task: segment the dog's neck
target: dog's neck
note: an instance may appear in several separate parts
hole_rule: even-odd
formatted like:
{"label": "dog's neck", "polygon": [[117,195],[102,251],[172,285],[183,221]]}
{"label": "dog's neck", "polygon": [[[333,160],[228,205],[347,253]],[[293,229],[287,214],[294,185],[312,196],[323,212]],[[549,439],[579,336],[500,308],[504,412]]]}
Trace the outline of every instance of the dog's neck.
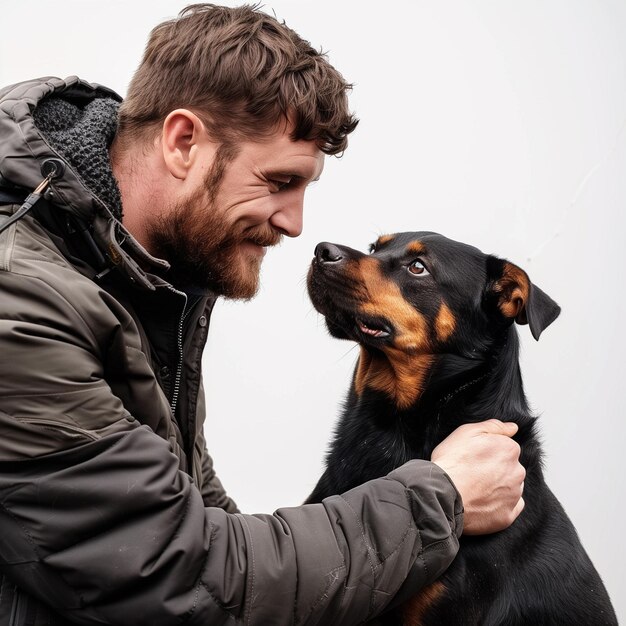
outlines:
{"label": "dog's neck", "polygon": [[391,420],[409,421],[415,424],[432,421],[432,418],[462,409],[462,414],[455,420],[457,424],[480,421],[494,417],[504,420],[522,422],[529,418],[529,411],[523,388],[519,362],[519,340],[516,329],[512,326],[505,329],[493,342],[490,347],[482,352],[428,354],[402,354],[392,355],[369,351],[362,347],[354,378],[354,390],[364,404],[383,404]]}
{"label": "dog's neck", "polygon": [[408,409],[417,403],[426,385],[435,357],[429,354],[410,355],[398,350],[385,353],[381,351],[371,351],[362,346],[361,351],[354,378],[354,386],[357,393],[362,395],[372,391],[382,393],[399,409]]}
{"label": "dog's neck", "polygon": [[515,329],[511,327],[495,342],[490,351],[481,356],[437,355],[427,376],[420,374],[420,383],[424,385],[413,404],[408,407],[398,406],[393,386],[385,390],[364,385],[360,390],[357,384],[361,365],[357,365],[354,384],[347,402],[340,430],[341,436],[334,439],[328,458],[329,469],[339,463],[350,470],[341,472],[341,484],[333,484],[334,477],[327,486],[329,493],[339,493],[365,481],[384,475],[405,462],[413,458],[430,459],[433,448],[462,423],[477,422],[492,418],[515,422],[520,426],[519,439],[530,444],[527,462],[536,465],[539,458],[539,452],[533,430],[534,419],[530,414],[524,393],[518,361],[519,341]]}
{"label": "dog's neck", "polygon": [[460,357],[456,355],[442,355],[435,366],[430,384],[413,408],[417,418],[435,407],[440,418],[446,418],[446,422],[455,424],[453,428],[463,423],[483,421],[495,417],[504,421],[513,421],[521,425],[532,419],[524,392],[519,364],[519,340],[516,329],[511,326],[503,332],[484,355],[477,357]]}

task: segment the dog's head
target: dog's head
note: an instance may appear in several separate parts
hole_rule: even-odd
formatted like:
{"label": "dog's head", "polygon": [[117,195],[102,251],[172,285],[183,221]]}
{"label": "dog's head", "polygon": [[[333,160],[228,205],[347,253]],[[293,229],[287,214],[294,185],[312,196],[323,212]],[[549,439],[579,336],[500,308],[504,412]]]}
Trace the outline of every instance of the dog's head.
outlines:
{"label": "dog's head", "polygon": [[554,301],[530,281],[525,271],[508,261],[483,253],[478,249],[431,232],[415,232],[381,236],[372,247],[369,255],[344,246],[324,243],[317,245],[308,278],[309,294],[316,309],[325,316],[328,329],[333,336],[356,341],[363,346],[354,384],[358,393],[368,387],[391,396],[399,408],[409,408],[419,396],[438,355],[457,355],[464,358],[477,359],[487,354],[496,341],[513,323],[528,324],[535,339],[559,316],[560,309]]}

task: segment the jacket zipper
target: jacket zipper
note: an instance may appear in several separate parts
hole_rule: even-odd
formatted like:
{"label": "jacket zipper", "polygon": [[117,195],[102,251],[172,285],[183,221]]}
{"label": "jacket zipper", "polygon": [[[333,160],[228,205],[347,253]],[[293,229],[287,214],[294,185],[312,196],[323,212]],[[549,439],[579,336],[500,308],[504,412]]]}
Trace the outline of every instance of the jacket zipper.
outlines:
{"label": "jacket zipper", "polygon": [[17,587],[14,587],[14,593],[10,618],[9,626],[19,626],[20,612],[21,614],[20,607],[21,603],[20,600],[21,596],[19,591]]}
{"label": "jacket zipper", "polygon": [[187,296],[184,292],[179,291],[172,287],[168,286],[170,290],[184,298],[184,303],[181,315],[179,321],[177,337],[178,357],[178,361],[174,383],[173,391],[170,406],[173,415],[175,415],[176,408],[180,391],[180,387],[182,376],[183,354],[183,332],[184,322],[186,318]]}

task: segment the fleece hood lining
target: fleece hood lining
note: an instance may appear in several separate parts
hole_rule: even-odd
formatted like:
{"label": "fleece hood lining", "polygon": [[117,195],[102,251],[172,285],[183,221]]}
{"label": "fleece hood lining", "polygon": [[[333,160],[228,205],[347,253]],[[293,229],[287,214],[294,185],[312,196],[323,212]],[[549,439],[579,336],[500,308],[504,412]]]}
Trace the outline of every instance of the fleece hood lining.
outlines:
{"label": "fleece hood lining", "polygon": [[110,97],[100,97],[81,102],[76,99],[68,100],[59,95],[54,94],[41,100],[33,111],[33,117],[36,127],[52,148],[65,159],[75,173],[89,190],[109,207],[114,216],[121,221],[122,215],[121,195],[111,168],[109,150],[115,136],[117,125],[119,102]]}

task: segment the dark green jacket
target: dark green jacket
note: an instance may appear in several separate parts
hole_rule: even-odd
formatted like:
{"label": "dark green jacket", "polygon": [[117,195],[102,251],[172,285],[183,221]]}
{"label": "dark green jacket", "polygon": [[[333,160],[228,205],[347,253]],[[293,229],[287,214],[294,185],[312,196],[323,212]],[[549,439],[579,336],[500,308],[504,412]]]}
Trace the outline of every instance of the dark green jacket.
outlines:
{"label": "dark green jacket", "polygon": [[0,190],[0,225],[19,207],[19,196],[42,181],[41,164],[54,157],[66,166],[35,210],[0,235],[0,624],[86,624],[137,625],[202,624],[357,624],[380,612],[400,589],[403,596],[436,578],[455,557],[462,524],[461,502],[453,486],[438,466],[418,460],[376,481],[318,504],[278,510],[274,515],[240,515],[214,474],[203,436],[204,409],[200,364],[214,298],[209,294],[184,294],[166,282],[165,262],[150,258],[122,227],[119,194],[108,161],[108,147],[114,135],[118,95],[75,78],[34,80],[0,91]]}

